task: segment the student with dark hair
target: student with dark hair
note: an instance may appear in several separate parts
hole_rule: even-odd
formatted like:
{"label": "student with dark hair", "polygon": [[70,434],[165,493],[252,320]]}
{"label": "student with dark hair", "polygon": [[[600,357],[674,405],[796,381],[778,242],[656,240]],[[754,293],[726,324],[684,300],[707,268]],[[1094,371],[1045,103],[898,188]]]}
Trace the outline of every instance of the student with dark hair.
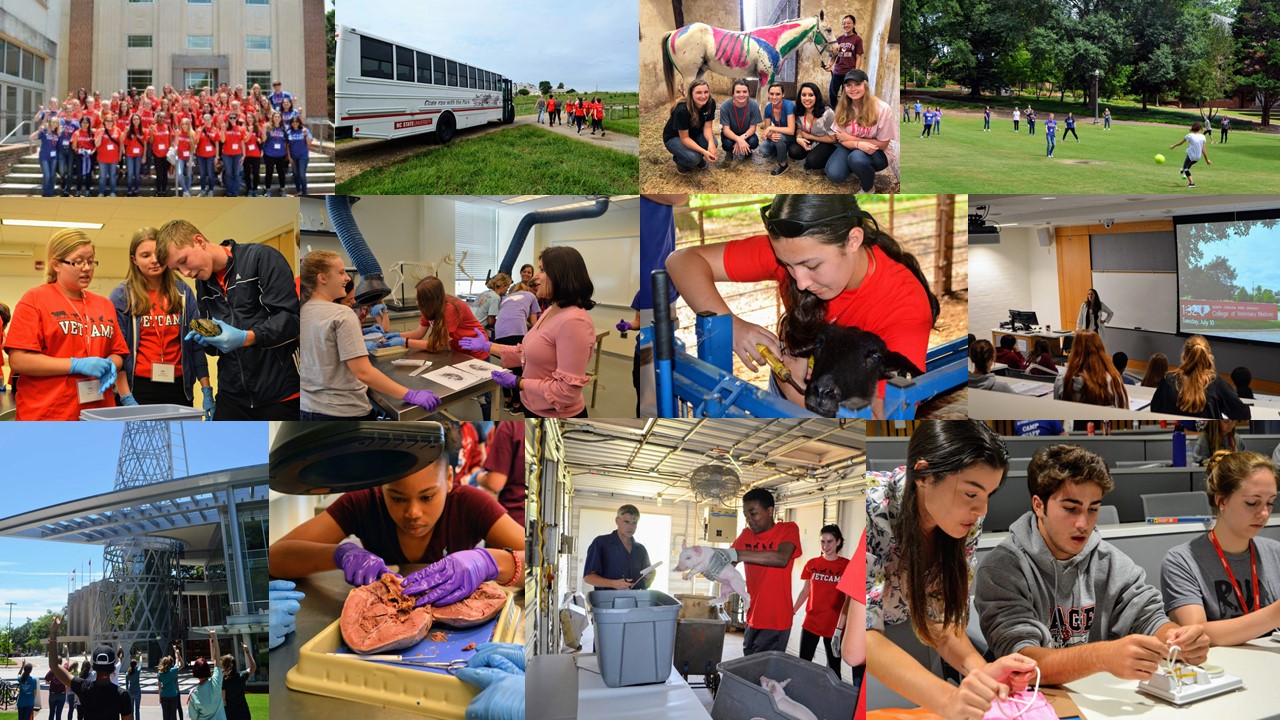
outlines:
{"label": "student with dark hair", "polygon": [[1057,367],[1046,338],[1036,338],[1032,351],[1027,358],[1027,370],[1030,374],[1051,377],[1057,375]]}
{"label": "student with dark hair", "polygon": [[250,710],[245,697],[245,686],[249,678],[256,673],[257,666],[253,654],[248,645],[242,642],[240,646],[244,653],[248,666],[247,670],[238,670],[237,660],[234,654],[225,654],[220,657],[220,664],[223,674],[223,689],[227,720],[251,720]]}
{"label": "student with dark hair", "polygon": [[1190,132],[1178,143],[1171,145],[1169,149],[1173,149],[1184,144],[1189,144],[1180,174],[1186,178],[1188,183],[1187,188],[1193,189],[1196,187],[1191,172],[1191,167],[1203,158],[1207,165],[1213,165],[1205,150],[1207,139],[1200,122],[1194,122],[1191,127]]}
{"label": "student with dark hair", "polygon": [[1195,335],[1185,341],[1181,356],[1181,364],[1177,370],[1166,375],[1156,388],[1150,408],[1152,412],[1217,419],[1250,420],[1251,409],[1241,401],[1231,386],[1217,374],[1209,343],[1203,336]]}
{"label": "student with dark hair", "polygon": [[771,156],[776,160],[777,166],[770,175],[780,175],[788,169],[788,149],[794,138],[796,127],[795,106],[792,101],[784,98],[782,83],[772,83],[767,90],[769,100],[764,109],[764,139],[760,146],[762,156]]}
{"label": "student with dark hair", "polygon": [[[829,324],[859,328],[882,337],[890,351],[902,354],[918,367],[924,367],[930,331],[940,309],[916,258],[903,250],[849,194],[779,195],[760,209],[765,234],[727,242],[690,247],[672,252],[665,263],[674,285],[695,312],[732,313],[715,283],[777,281],[784,309],[776,333],[735,316],[733,320],[733,350],[750,371],[766,363],[755,345],[760,344],[785,361],[800,379],[808,375],[808,358],[816,352],[818,339]],[[803,398],[787,384],[778,390],[794,403],[803,404]],[[875,417],[883,417],[883,383],[872,405]]]}
{"label": "student with dark hair", "polygon": [[719,119],[721,126],[721,145],[727,157],[732,157],[748,160],[759,144],[758,125],[763,122],[759,105],[750,95],[750,89],[745,80],[735,79],[732,88],[732,97],[724,101],[719,109]]}
{"label": "student with dark hair", "polygon": [[[856,33],[856,19],[851,15],[845,15],[841,20],[841,24],[844,34],[834,41],[835,49],[831,65],[823,64],[823,69],[831,72],[829,87],[829,97],[831,105],[836,105],[845,74],[850,71],[862,67],[861,58],[864,54],[862,38]],[[917,118],[920,113],[917,107]]]}
{"label": "student with dark hair", "polygon": [[1074,445],[1054,445],[1037,450],[1026,470],[1032,508],[1011,526],[1008,537],[986,556],[976,572],[975,601],[983,633],[995,654],[1018,652],[1035,660],[1040,667],[1042,684],[1057,686],[1101,671],[1126,680],[1149,679],[1175,644],[1186,663],[1200,665],[1208,656],[1209,640],[1201,624],[1178,625],[1165,614],[1159,589],[1146,583],[1144,570],[1094,531],[1103,496],[1115,486],[1102,457]]}
{"label": "student with dark hair", "polygon": [[1251,371],[1246,366],[1238,366],[1231,371],[1230,375],[1235,386],[1237,396],[1243,399],[1253,399],[1254,395],[1250,386],[1252,379]]}
{"label": "student with dark hair", "polygon": [[839,554],[844,545],[843,535],[838,525],[828,524],[820,529],[821,555],[808,560],[802,570],[803,586],[793,605],[792,614],[796,614],[801,608],[805,608],[805,617],[801,632],[800,657],[810,662],[814,658],[819,638],[823,642],[828,664],[839,679],[841,674],[840,651],[845,628],[848,600],[837,588],[850,561]]}
{"label": "student with dark hair", "polygon": [[985,339],[976,341],[969,346],[969,356],[975,368],[969,373],[968,387],[979,389],[1010,393],[1015,392],[1009,385],[997,379],[991,370],[994,359],[994,352],[992,344]]}
{"label": "student with dark hair", "polygon": [[836,141],[833,131],[834,119],[834,110],[824,104],[819,88],[813,83],[804,83],[800,87],[795,108],[795,139],[788,149],[789,157],[794,160],[804,159],[804,167],[806,171],[823,169],[834,150]]}
{"label": "student with dark hair", "polygon": [[1128,355],[1122,351],[1118,351],[1112,354],[1112,363],[1118,373],[1119,373],[1124,384],[1129,385],[1137,385],[1136,381],[1124,374],[1124,372],[1127,367],[1129,360]]}
{"label": "student with dark hair", "polygon": [[[108,645],[99,645],[92,652],[91,659],[85,661],[82,675],[74,678],[61,664],[58,652],[58,634],[61,629],[61,617],[56,616],[50,621],[48,644],[48,666],[58,680],[75,694],[86,717],[90,720],[134,720],[133,706],[128,693],[111,682],[111,677],[116,668],[116,652]],[[94,680],[87,679],[91,661],[96,675]]]}
{"label": "student with dark hair", "polygon": [[33,665],[29,662],[23,664],[17,683],[17,689],[18,693],[16,703],[18,720],[31,720],[34,714],[39,685],[38,679],[32,677]]}
{"label": "student with dark hair", "polygon": [[678,172],[685,175],[694,168],[704,169],[718,160],[712,130],[716,107],[706,80],[696,80],[690,84],[685,98],[673,106],[663,132],[663,141],[666,148],[672,155]]}
{"label": "student with dark hair", "polygon": [[1090,330],[1098,334],[1105,346],[1105,326],[1110,323],[1115,313],[1101,300],[1095,289],[1089,288],[1086,299],[1081,305],[1077,319],[1076,330]]}
{"label": "student with dark hair", "polygon": [[1028,364],[1026,359],[1017,348],[1017,338],[1011,335],[1003,335],[999,341],[999,349],[996,351],[995,360],[1013,369],[1021,371],[1026,369]]}
{"label": "student with dark hair", "polygon": [[1169,371],[1169,364],[1167,356],[1162,353],[1155,353],[1148,358],[1147,367],[1140,385],[1143,387],[1158,387]]}
{"label": "student with dark hair", "polygon": [[536,276],[538,297],[550,300],[549,306],[517,346],[491,343],[481,330],[461,340],[463,350],[498,355],[505,368],[523,367],[521,377],[501,369],[493,371],[493,379],[504,388],[518,390],[527,417],[588,417],[582,389],[590,382],[587,372],[587,363],[595,343],[595,329],[588,311],[596,304],[592,297],[594,288],[582,256],[571,246],[548,247],[539,257],[540,272]]}
{"label": "student with dark hair", "polygon": [[1216,451],[1206,466],[1205,487],[1215,518],[1214,529],[1168,551],[1161,566],[1161,583],[1166,611],[1175,622],[1190,624],[1202,622],[1213,646],[1238,645],[1266,635],[1280,625],[1280,541],[1260,535],[1277,500],[1277,469],[1275,463],[1259,453]]}
{"label": "student with dark hair", "polygon": [[[866,559],[866,671],[899,694],[948,720],[981,720],[995,699],[1025,688],[1036,664],[1024,656],[1009,654],[987,663],[966,636],[970,587],[976,563],[976,550],[989,498],[1002,484],[1009,463],[1005,444],[987,424],[974,420],[949,421],[925,420],[918,423],[908,443],[906,465],[889,472],[868,472]],[[908,623],[916,636],[964,676],[958,687],[946,682],[885,636],[885,626]]]}

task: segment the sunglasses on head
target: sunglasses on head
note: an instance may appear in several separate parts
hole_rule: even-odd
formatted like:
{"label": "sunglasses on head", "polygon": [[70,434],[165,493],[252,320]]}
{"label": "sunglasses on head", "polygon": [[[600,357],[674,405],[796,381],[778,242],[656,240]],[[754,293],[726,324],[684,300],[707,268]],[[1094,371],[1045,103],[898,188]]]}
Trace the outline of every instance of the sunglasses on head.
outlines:
{"label": "sunglasses on head", "polygon": [[788,238],[801,236],[810,229],[848,218],[862,218],[872,221],[878,235],[878,224],[870,214],[861,210],[848,210],[842,213],[812,221],[804,221],[769,217],[769,212],[772,207],[772,202],[761,207],[761,219],[766,228],[771,234]]}

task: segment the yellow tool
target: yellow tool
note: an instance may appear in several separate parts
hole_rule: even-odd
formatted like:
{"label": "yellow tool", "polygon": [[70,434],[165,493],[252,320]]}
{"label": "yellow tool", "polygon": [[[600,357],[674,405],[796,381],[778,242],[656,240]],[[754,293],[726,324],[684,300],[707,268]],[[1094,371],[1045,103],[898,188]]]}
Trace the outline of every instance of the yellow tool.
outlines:
{"label": "yellow tool", "polygon": [[[789,368],[763,344],[757,343],[756,347],[762,356],[766,361],[775,375],[780,379],[788,383],[801,394],[805,394],[805,389],[798,384]],[[813,359],[809,359],[809,366],[811,370]]]}

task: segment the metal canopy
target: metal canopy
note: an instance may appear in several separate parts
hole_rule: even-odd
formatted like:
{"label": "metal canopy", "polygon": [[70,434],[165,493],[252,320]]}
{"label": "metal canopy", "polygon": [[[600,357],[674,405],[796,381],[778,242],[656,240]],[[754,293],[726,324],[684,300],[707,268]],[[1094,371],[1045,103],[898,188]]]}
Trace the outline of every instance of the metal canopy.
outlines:
{"label": "metal canopy", "polygon": [[268,465],[262,464],[181,478],[83,498],[18,515],[0,519],[0,537],[100,544],[114,539],[160,533],[219,522],[226,500],[225,492],[230,490],[236,503],[268,500]]}

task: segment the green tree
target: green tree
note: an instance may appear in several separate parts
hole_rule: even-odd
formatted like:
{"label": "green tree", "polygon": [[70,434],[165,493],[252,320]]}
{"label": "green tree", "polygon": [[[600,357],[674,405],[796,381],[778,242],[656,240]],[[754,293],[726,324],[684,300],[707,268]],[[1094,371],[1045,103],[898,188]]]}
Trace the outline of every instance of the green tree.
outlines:
{"label": "green tree", "polygon": [[1189,24],[1194,27],[1202,27],[1203,31],[1193,33],[1188,39],[1188,53],[1191,57],[1183,88],[1183,94],[1194,100],[1202,115],[1206,114],[1211,121],[1214,115],[1212,101],[1229,96],[1235,87],[1235,73],[1239,66],[1236,57],[1235,41],[1232,36],[1229,20],[1223,16],[1209,12],[1204,8],[1193,8],[1188,11]]}
{"label": "green tree", "polygon": [[530,95],[530,90],[527,88],[520,88],[517,94],[521,96],[526,96]]}
{"label": "green tree", "polygon": [[1262,111],[1261,124],[1264,128],[1270,125],[1271,110],[1280,100],[1280,6],[1273,0],[1241,0],[1239,11],[1233,21],[1233,35],[1236,42],[1240,70],[1235,79],[1241,91],[1259,96]]}
{"label": "green tree", "polygon": [[561,82],[557,84],[556,89],[562,91],[564,88],[564,84],[565,83]]}
{"label": "green tree", "polygon": [[551,92],[552,86],[551,82],[545,80],[539,82],[538,85],[540,93],[545,96]]}

